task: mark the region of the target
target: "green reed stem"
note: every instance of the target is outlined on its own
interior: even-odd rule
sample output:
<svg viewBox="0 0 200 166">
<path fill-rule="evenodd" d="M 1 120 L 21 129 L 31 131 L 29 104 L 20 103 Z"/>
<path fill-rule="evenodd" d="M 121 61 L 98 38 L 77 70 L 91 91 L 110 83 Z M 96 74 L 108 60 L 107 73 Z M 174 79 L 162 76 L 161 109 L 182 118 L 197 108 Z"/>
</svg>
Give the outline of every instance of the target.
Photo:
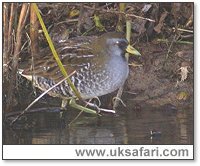
<svg viewBox="0 0 200 166">
<path fill-rule="evenodd" d="M 38 7 L 36 3 L 33 3 L 33 6 L 35 11 L 40 23 L 46 38 L 48 42 L 49 46 L 56 61 L 62 73 L 66 78 L 69 85 L 75 94 L 80 100 L 81 98 L 81 96 L 79 92 L 71 81 L 69 77 L 68 78 L 68 74 L 67 72 L 62 64 L 62 63 L 56 51 L 52 41 L 45 26 L 44 22 L 39 12 L 39 11 Z"/>
</svg>

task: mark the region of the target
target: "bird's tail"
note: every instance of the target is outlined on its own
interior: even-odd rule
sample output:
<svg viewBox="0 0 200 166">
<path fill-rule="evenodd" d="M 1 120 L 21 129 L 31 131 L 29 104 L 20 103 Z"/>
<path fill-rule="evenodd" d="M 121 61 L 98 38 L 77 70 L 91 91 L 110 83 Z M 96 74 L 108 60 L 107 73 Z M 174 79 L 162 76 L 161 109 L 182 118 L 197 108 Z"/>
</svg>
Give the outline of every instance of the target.
<svg viewBox="0 0 200 166">
<path fill-rule="evenodd" d="M 32 81 L 33 77 L 32 75 L 27 75 L 23 73 L 24 71 L 24 69 L 18 69 L 18 74 L 19 74 L 29 80 Z"/>
<path fill-rule="evenodd" d="M 17 70 L 18 74 L 23 75 L 23 73 L 24 69 L 18 69 L 18 72 Z"/>
</svg>

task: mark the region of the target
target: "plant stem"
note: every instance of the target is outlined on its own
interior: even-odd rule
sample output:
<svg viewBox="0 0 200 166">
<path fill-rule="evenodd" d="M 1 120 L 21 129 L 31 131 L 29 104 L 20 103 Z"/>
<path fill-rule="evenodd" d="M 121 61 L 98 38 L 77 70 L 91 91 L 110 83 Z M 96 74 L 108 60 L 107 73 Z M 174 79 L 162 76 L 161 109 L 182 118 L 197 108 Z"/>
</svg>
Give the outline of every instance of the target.
<svg viewBox="0 0 200 166">
<path fill-rule="evenodd" d="M 68 78 L 68 74 L 67 72 L 62 64 L 61 60 L 60 60 L 58 55 L 56 51 L 52 41 L 49 35 L 44 23 L 42 18 L 39 12 L 39 10 L 36 3 L 33 3 L 33 6 L 37 16 L 41 25 L 46 38 L 48 42 L 49 46 L 56 61 L 61 71 L 65 78 L 66 76 L 67 80 L 67 81 L 69 85 L 75 94 L 79 99 L 81 99 L 81 95 L 80 94 L 74 85 L 71 81 L 69 77 Z"/>
</svg>

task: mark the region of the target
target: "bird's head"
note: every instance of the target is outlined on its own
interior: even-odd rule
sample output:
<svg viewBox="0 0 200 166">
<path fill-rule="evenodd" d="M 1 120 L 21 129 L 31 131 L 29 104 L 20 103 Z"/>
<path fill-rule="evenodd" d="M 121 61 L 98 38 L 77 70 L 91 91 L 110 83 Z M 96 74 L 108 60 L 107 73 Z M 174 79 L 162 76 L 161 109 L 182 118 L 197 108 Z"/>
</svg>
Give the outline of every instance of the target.
<svg viewBox="0 0 200 166">
<path fill-rule="evenodd" d="M 98 38 L 98 42 L 96 42 L 97 47 L 105 48 L 106 50 L 107 53 L 108 51 L 109 55 L 119 56 L 118 55 L 123 55 L 124 56 L 126 52 L 130 53 L 130 54 L 139 56 L 141 55 L 136 49 L 131 46 L 130 46 L 123 33 L 113 32 L 109 32 L 104 34 Z"/>
</svg>

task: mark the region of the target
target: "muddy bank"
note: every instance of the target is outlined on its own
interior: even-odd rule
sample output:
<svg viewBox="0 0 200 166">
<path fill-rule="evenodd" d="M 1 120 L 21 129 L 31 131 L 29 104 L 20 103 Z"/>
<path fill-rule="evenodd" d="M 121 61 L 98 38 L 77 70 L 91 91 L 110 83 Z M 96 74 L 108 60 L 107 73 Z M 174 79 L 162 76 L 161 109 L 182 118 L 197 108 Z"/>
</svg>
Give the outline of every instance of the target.
<svg viewBox="0 0 200 166">
<path fill-rule="evenodd" d="M 142 66 L 134 66 L 133 62 L 130 59 L 130 72 L 129 77 L 126 85 L 128 90 L 124 93 L 135 93 L 135 96 L 131 100 L 137 103 L 143 103 L 150 104 L 154 106 L 160 106 L 165 104 L 170 103 L 176 106 L 180 106 L 189 104 L 193 104 L 193 47 L 190 45 L 180 45 L 175 44 L 173 47 L 173 51 L 168 58 L 167 55 L 167 49 L 166 45 L 162 45 L 159 43 L 155 43 L 141 43 L 140 49 L 142 50 L 142 58 L 140 64 Z"/>
</svg>

